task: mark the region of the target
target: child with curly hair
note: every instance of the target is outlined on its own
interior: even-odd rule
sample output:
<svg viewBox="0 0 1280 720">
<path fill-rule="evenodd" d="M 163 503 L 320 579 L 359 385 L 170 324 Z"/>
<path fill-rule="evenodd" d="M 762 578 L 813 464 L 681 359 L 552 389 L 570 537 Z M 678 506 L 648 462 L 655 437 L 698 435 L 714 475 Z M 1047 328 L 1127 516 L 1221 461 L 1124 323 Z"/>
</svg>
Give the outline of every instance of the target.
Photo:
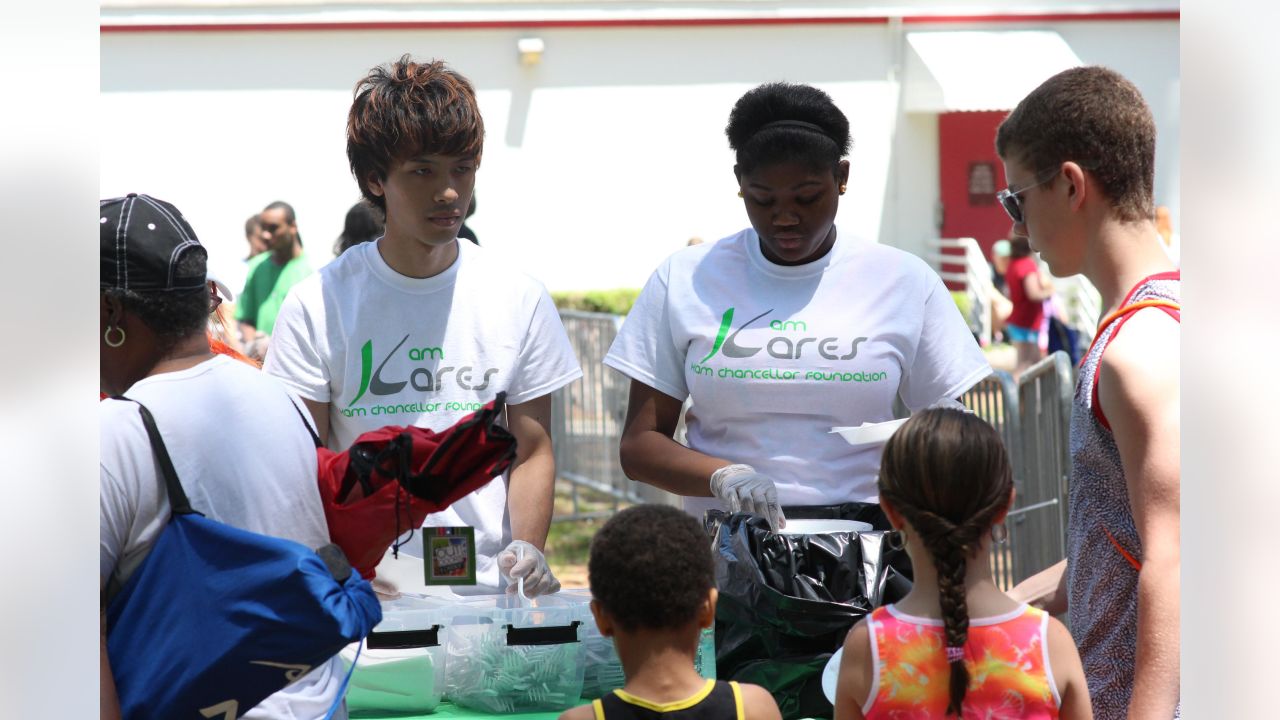
<svg viewBox="0 0 1280 720">
<path fill-rule="evenodd" d="M 714 586 L 714 566 L 708 538 L 696 520 L 672 506 L 642 505 L 624 509 L 608 521 L 593 538 L 587 565 L 592 598 L 591 609 L 602 635 L 612 637 L 626 677 L 626 686 L 588 704 L 564 712 L 559 720 L 780 720 L 781 716 L 773 697 L 761 686 L 705 679 L 698 675 L 694 663 L 701 632 L 714 621 L 717 592 Z"/>
</svg>

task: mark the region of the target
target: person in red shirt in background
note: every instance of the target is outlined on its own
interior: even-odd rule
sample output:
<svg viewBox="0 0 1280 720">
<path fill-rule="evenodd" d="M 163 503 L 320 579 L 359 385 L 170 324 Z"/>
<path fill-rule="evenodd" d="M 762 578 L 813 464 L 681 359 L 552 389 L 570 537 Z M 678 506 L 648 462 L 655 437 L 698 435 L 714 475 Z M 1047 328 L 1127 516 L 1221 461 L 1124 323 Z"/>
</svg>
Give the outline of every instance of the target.
<svg viewBox="0 0 1280 720">
<path fill-rule="evenodd" d="M 1006 320 L 1005 334 L 1014 345 L 1016 352 L 1015 379 L 1042 357 L 1039 338 L 1044 319 L 1044 301 L 1050 298 L 1054 292 L 1052 282 L 1041 273 L 1036 261 L 1032 255 L 1027 237 L 1015 236 L 1010 239 L 1010 261 L 1005 276 L 1008 296 L 1012 304 L 1012 310 Z"/>
</svg>

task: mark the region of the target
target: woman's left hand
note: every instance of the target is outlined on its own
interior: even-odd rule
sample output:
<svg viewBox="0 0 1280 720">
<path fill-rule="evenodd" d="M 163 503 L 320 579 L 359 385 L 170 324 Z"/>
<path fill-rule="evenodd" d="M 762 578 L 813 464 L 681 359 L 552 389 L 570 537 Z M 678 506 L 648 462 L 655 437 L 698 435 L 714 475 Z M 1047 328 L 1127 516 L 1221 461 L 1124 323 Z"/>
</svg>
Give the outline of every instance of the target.
<svg viewBox="0 0 1280 720">
<path fill-rule="evenodd" d="M 778 502 L 776 487 L 770 478 L 757 472 L 750 465 L 734 464 L 717 469 L 711 476 L 710 489 L 712 494 L 726 503 L 732 512 L 746 512 L 764 517 L 775 532 L 785 526 L 785 518 Z"/>
</svg>

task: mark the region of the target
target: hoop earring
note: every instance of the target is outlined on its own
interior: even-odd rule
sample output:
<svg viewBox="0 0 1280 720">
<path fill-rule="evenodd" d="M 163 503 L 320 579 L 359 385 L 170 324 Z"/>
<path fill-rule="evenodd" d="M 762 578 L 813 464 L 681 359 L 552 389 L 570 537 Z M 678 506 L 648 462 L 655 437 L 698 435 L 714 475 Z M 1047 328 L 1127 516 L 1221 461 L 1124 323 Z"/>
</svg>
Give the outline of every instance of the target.
<svg viewBox="0 0 1280 720">
<path fill-rule="evenodd" d="M 126 335 L 124 330 L 117 326 L 110 326 L 104 333 L 104 341 L 106 345 L 113 348 L 117 348 L 124 344 L 126 340 Z M 115 342 L 112 341 L 110 333 L 113 329 L 119 332 L 119 340 Z"/>
<path fill-rule="evenodd" d="M 1007 543 L 1009 538 L 1008 530 L 1005 524 L 1002 523 L 992 526 L 991 531 L 991 536 L 994 543 L 998 545 L 1003 545 Z"/>
<path fill-rule="evenodd" d="M 884 539 L 887 546 L 892 550 L 899 551 L 905 548 L 906 537 L 904 532 L 900 530 L 892 530 L 885 534 Z"/>
</svg>

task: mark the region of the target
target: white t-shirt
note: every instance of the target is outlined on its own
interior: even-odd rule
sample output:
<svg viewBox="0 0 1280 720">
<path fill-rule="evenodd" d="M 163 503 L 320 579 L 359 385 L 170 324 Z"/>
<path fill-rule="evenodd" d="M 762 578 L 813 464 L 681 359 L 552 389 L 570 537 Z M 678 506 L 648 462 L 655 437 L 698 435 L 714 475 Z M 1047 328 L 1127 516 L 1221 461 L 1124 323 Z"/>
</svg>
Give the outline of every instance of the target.
<svg viewBox="0 0 1280 720">
<path fill-rule="evenodd" d="M 314 275 L 297 284 L 281 307 L 264 368 L 310 401 L 331 403 L 329 446 L 336 450 L 348 449 L 360 434 L 392 424 L 445 430 L 506 390 L 509 405 L 537 399 L 581 377 L 581 371 L 553 303 L 541 284 L 470 242 L 458 242 L 458 258 L 444 273 L 423 279 L 405 277 L 388 266 L 378 250 L 381 239 L 351 248 Z M 501 585 L 495 557 L 511 540 L 506 481 L 489 484 L 425 520 L 424 526 L 472 526 L 476 531 L 478 587 L 492 591 Z M 421 557 L 420 533 L 407 548 L 410 554 Z"/>
<path fill-rule="evenodd" d="M 147 377 L 130 388 L 124 395 L 147 406 L 153 415 L 191 505 L 206 516 L 235 527 L 290 540 L 315 548 L 330 543 L 317 483 L 317 461 L 314 443 L 295 407 L 302 408 L 279 382 L 243 363 L 220 355 L 190 369 Z M 141 564 L 170 517 L 167 493 L 136 403 L 104 399 L 100 404 L 100 590 L 113 576 L 122 585 Z M 337 696 L 342 677 L 337 657 L 270 697 L 243 717 L 250 718 L 322 718 Z"/>
<path fill-rule="evenodd" d="M 683 249 L 667 259 L 650 277 L 603 363 L 678 400 L 693 399 L 686 417 L 688 446 L 708 455 L 750 465 L 775 481 L 782 505 L 823 505 L 879 499 L 875 484 L 881 446 L 854 448 L 830 429 L 891 420 L 896 393 L 913 412 L 946 397 L 956 397 L 992 371 L 940 278 L 919 258 L 901 250 L 852 238 L 840 238 L 826 256 L 801 266 L 779 266 L 763 258 L 756 232 L 750 228 L 717 242 Z M 684 498 L 685 509 L 696 515 L 723 505 L 715 498 Z"/>
</svg>

